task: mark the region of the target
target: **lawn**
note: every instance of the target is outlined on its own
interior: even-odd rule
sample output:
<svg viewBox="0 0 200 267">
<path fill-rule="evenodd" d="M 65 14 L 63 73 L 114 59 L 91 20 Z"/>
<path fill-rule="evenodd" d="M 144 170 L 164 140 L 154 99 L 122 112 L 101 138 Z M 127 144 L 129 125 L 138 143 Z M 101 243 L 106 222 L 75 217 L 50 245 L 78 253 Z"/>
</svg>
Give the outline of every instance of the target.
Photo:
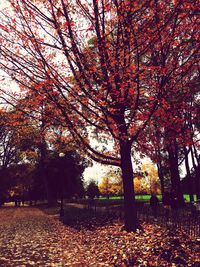
<svg viewBox="0 0 200 267">
<path fill-rule="evenodd" d="M 113 196 L 108 199 L 107 197 L 103 197 L 97 198 L 95 200 L 96 204 L 103 205 L 109 204 L 110 205 L 120 204 L 123 203 L 123 197 L 119 196 Z M 151 195 L 137 195 L 135 196 L 136 200 L 136 201 L 143 202 L 149 202 L 149 201 L 151 197 Z M 189 196 L 188 194 L 184 194 L 184 198 L 186 202 L 189 202 Z M 157 195 L 157 196 L 160 201 L 162 200 L 162 196 L 161 195 Z M 196 195 L 194 195 L 194 199 L 196 202 Z"/>
</svg>

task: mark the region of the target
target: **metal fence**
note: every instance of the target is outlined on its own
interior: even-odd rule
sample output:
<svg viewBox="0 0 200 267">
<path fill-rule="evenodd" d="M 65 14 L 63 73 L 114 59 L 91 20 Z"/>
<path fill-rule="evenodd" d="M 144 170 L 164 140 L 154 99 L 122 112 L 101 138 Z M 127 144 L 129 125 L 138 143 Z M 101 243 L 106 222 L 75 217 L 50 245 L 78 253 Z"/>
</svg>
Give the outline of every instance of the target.
<svg viewBox="0 0 200 267">
<path fill-rule="evenodd" d="M 186 207 L 186 208 L 174 210 L 164 208 L 161 204 L 156 211 L 151 209 L 150 204 L 137 204 L 137 214 L 140 221 L 150 223 L 156 224 L 169 229 L 178 229 L 182 231 L 188 235 L 194 238 L 200 238 L 200 212 L 195 212 L 191 209 Z M 93 207 L 96 212 L 103 211 L 109 214 L 113 215 L 117 218 L 124 218 L 123 206 L 117 206 L 110 206 L 102 208 L 97 206 Z"/>
<path fill-rule="evenodd" d="M 150 206 L 148 205 L 144 205 L 139 207 L 138 208 L 138 216 L 139 220 L 160 225 L 167 228 L 177 229 L 177 228 L 183 231 L 187 234 L 195 238 L 200 238 L 200 213 L 187 208 L 177 210 L 167 209 L 163 208 L 163 206 L 160 206 L 156 212 L 152 210 Z"/>
</svg>

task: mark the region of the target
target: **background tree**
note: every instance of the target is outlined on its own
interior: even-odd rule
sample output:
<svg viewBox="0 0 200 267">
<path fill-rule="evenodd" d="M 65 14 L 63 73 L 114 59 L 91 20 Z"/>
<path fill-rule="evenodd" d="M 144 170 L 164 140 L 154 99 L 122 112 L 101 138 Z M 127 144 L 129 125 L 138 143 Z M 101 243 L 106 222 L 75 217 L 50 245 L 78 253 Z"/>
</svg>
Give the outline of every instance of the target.
<svg viewBox="0 0 200 267">
<path fill-rule="evenodd" d="M 45 129 L 40 127 L 40 117 L 34 115 L 35 110 L 29 110 L 28 106 L 29 102 L 21 99 L 17 104 L 15 108 L 8 111 L 4 110 L 1 111 L 1 137 L 0 149 L 1 175 L 0 179 L 1 183 L 1 194 L 3 199 L 10 190 L 16 194 L 23 196 L 32 200 L 43 199 L 47 198 L 50 206 L 60 195 L 61 185 L 61 181 L 56 182 L 55 180 L 58 173 L 61 164 L 55 154 L 56 149 L 62 149 L 64 142 L 69 141 L 66 134 L 61 131 L 58 126 L 50 125 L 46 121 Z M 74 151 L 70 151 L 71 144 L 68 147 L 69 150 L 65 152 L 64 164 L 62 176 L 64 192 L 64 196 L 69 198 L 76 194 L 80 196 L 83 195 L 83 190 L 82 173 L 87 165 L 87 161 Z M 55 151 L 53 152 L 49 153 L 49 147 Z M 43 122 L 45 117 L 43 115 Z"/>
<path fill-rule="evenodd" d="M 98 186 L 99 190 L 101 195 L 106 196 L 109 200 L 110 195 L 112 195 L 112 185 L 111 178 L 109 177 L 103 177 L 100 184 Z"/>
<path fill-rule="evenodd" d="M 1 193 L 4 197 L 4 199 L 7 197 L 8 191 L 14 182 L 11 176 L 16 176 L 12 170 L 14 166 L 28 162 L 32 163 L 36 161 L 37 155 L 35 151 L 35 145 L 37 134 L 36 128 L 31 124 L 29 119 L 22 117 L 20 113 L 14 109 L 1 109 L 0 124 L 0 137 L 1 135 L 0 142 L 0 181 Z"/>
<path fill-rule="evenodd" d="M 145 189 L 148 194 L 160 194 L 161 192 L 160 182 L 158 176 L 158 172 L 154 164 L 150 163 L 146 163 L 142 165 L 141 168 L 142 173 L 144 173 L 144 178 L 141 179 L 141 183 L 143 188 L 144 191 Z"/>
<path fill-rule="evenodd" d="M 19 164 L 11 165 L 7 170 L 6 181 L 9 182 L 8 190 L 7 195 L 7 199 L 11 201 L 14 201 L 17 196 L 20 200 L 27 201 L 32 200 L 32 196 L 31 193 L 33 189 L 33 175 L 35 167 L 33 164 L 27 163 L 21 163 L 23 164 Z"/>
<path fill-rule="evenodd" d="M 46 174 L 47 180 L 47 184 L 49 191 L 49 205 L 52 205 L 62 194 L 64 198 L 70 199 L 74 196 L 81 197 L 83 193 L 83 179 L 82 175 L 86 166 L 84 160 L 74 151 L 66 151 L 63 156 L 64 157 L 59 157 L 58 153 L 53 152 L 49 153 L 48 159 L 46 157 L 44 168 Z"/>
<path fill-rule="evenodd" d="M 105 174 L 102 179 L 98 186 L 100 191 L 101 195 L 104 195 L 108 197 L 112 195 L 123 195 L 123 186 L 122 182 L 121 173 L 119 168 L 110 168 Z"/>
<path fill-rule="evenodd" d="M 86 189 L 86 193 L 89 198 L 89 199 L 93 200 L 95 197 L 99 197 L 100 193 L 98 186 L 98 185 L 95 181 L 91 180 L 93 181 L 90 181 Z"/>
</svg>

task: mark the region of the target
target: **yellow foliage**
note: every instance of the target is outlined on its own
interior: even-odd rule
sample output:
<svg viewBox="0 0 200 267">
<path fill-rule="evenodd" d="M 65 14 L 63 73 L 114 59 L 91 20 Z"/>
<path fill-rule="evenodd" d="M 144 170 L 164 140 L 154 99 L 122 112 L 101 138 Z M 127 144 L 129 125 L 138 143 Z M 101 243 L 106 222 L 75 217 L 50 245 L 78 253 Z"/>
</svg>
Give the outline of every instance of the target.
<svg viewBox="0 0 200 267">
<path fill-rule="evenodd" d="M 141 181 L 142 185 L 142 191 L 148 193 L 148 194 L 153 193 L 160 194 L 161 192 L 159 179 L 157 170 L 154 164 L 150 163 L 146 163 L 142 165 L 141 169 L 144 174 L 145 174 L 144 179 L 143 177 Z"/>
<path fill-rule="evenodd" d="M 104 176 L 98 186 L 99 188 L 100 193 L 103 195 L 109 196 L 110 195 L 119 195 L 123 194 L 123 189 L 121 175 L 119 172 L 116 172 L 112 170 L 108 172 L 105 177 Z"/>
<path fill-rule="evenodd" d="M 150 163 L 146 163 L 141 166 L 141 171 L 144 175 L 143 177 L 141 176 L 134 177 L 134 190 L 136 194 L 149 194 L 153 193 L 160 194 L 161 192 L 159 179 L 158 175 L 157 170 L 154 164 Z M 98 186 L 99 188 L 100 193 L 107 196 L 114 195 L 119 195 L 123 194 L 123 188 L 121 174 L 120 172 L 116 172 L 112 170 L 111 170 L 102 179 Z"/>
<path fill-rule="evenodd" d="M 135 177 L 134 180 L 134 190 L 136 194 L 142 193 L 141 192 L 142 187 L 141 182 L 141 178 L 139 177 Z"/>
<path fill-rule="evenodd" d="M 103 195 L 109 195 L 111 194 L 111 190 L 112 186 L 110 178 L 106 177 L 103 177 L 101 183 L 98 185 L 100 193 Z"/>
</svg>

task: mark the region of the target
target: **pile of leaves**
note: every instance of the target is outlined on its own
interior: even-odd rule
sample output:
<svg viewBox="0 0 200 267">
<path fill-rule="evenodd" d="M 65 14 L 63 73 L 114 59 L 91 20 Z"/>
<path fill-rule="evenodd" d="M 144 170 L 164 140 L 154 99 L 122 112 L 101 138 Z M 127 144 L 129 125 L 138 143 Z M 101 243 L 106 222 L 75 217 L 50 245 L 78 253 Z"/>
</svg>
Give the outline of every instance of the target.
<svg viewBox="0 0 200 267">
<path fill-rule="evenodd" d="M 68 245 L 74 247 L 68 250 L 67 257 L 63 260 L 68 264 L 74 264 L 74 259 L 76 259 L 76 264 L 83 264 L 80 266 L 107 266 L 124 267 L 128 266 L 147 267 L 200 267 L 200 241 L 192 238 L 182 231 L 169 227 L 167 228 L 153 224 L 142 223 L 143 231 L 138 231 L 135 233 L 128 233 L 124 231 L 122 222 L 112 213 L 96 211 L 89 209 L 82 209 L 75 207 L 68 207 L 65 211 L 65 215 L 61 224 L 62 232 L 65 236 L 61 238 L 62 247 L 66 247 L 66 242 L 73 243 Z M 79 244 L 79 255 L 74 248 L 77 240 Z M 74 234 L 71 240 L 71 233 Z"/>
<path fill-rule="evenodd" d="M 76 235 L 79 245 L 80 254 L 78 257 L 75 251 L 71 250 L 70 255 L 67 259 L 68 264 L 72 264 L 71 257 L 77 259 L 77 264 L 81 264 L 84 266 L 119 266 L 156 267 L 173 267 L 185 267 L 187 266 L 196 267 L 200 266 L 200 249 L 199 251 L 200 241 L 193 239 L 183 232 L 178 229 L 165 228 L 157 225 L 144 223 L 142 225 L 143 231 L 138 231 L 135 233 L 128 233 L 124 231 L 122 222 L 111 213 L 101 212 L 88 209 L 81 209 L 74 207 L 69 208 L 65 210 L 65 216 L 63 220 L 64 233 L 69 230 L 74 232 L 73 242 Z M 69 236 L 65 235 L 65 239 L 69 240 Z"/>
<path fill-rule="evenodd" d="M 199 246 L 200 244 L 198 240 L 193 240 L 183 233 L 177 230 L 173 230 L 161 228 L 161 227 L 149 224 L 143 224 L 144 232 L 139 231 L 136 233 L 127 233 L 126 231 L 122 231 L 122 223 L 114 223 L 116 224 L 99 227 L 92 231 L 86 230 L 79 231 L 79 240 L 84 248 L 83 259 L 85 260 L 77 261 L 85 266 L 112 266 L 119 267 L 123 266 L 152 267 L 196 267 L 200 266 L 200 253 Z"/>
</svg>

